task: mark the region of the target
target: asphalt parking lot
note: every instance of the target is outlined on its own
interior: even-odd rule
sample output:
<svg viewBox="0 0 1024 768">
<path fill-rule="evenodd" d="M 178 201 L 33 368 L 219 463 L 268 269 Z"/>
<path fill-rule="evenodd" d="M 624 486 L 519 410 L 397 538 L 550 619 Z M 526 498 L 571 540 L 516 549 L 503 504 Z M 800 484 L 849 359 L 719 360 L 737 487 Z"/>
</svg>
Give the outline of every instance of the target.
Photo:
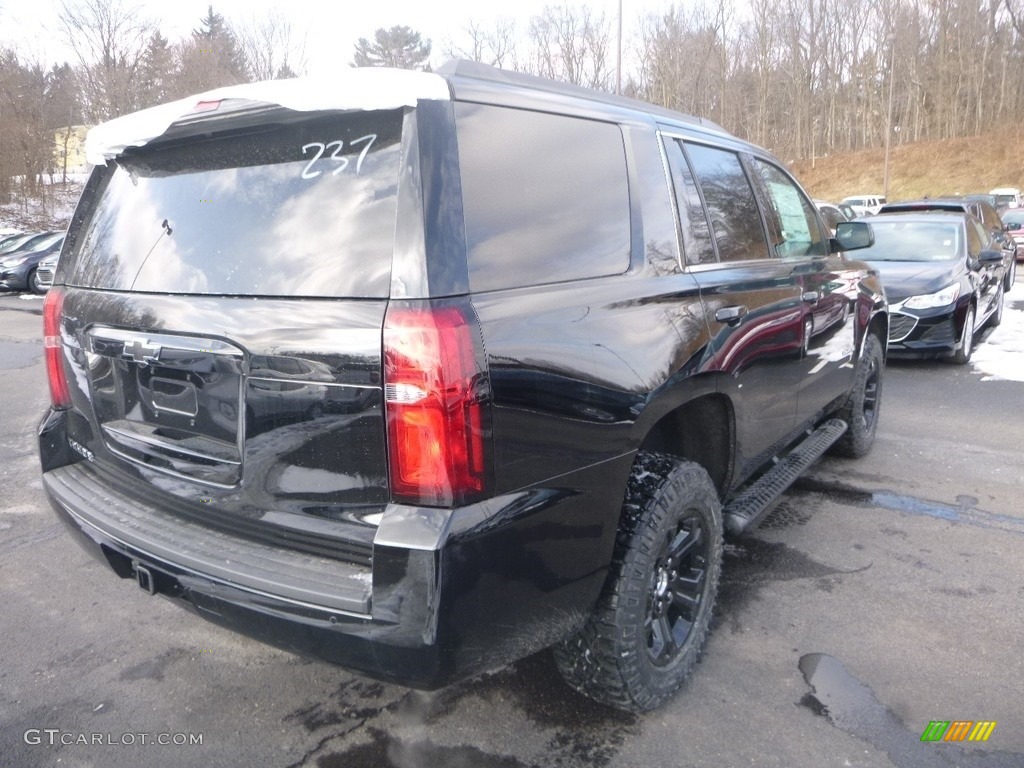
<svg viewBox="0 0 1024 768">
<path fill-rule="evenodd" d="M 710 766 L 1024 767 L 1021 630 L 1024 625 L 1024 514 L 1021 433 L 1024 411 L 1024 280 L 1007 296 L 1005 322 L 980 345 L 973 364 L 961 367 L 938 362 L 894 362 L 887 368 L 881 426 L 874 451 L 862 461 L 824 460 L 791 491 L 756 534 L 728 546 L 714 632 L 696 676 L 666 708 L 641 716 L 626 715 L 591 704 L 563 687 L 549 658 L 543 654 L 450 689 L 428 695 L 378 683 L 238 637 L 116 578 L 74 544 L 43 501 L 33 434 L 46 402 L 37 300 L 0 295 L 0 391 L 4 400 L 0 438 L 0 600 L 4 646 L 0 668 L 0 766 L 110 766 L 221 765 L 345 767 Z M 985 743 L 921 742 L 931 721 L 996 722 Z"/>
</svg>

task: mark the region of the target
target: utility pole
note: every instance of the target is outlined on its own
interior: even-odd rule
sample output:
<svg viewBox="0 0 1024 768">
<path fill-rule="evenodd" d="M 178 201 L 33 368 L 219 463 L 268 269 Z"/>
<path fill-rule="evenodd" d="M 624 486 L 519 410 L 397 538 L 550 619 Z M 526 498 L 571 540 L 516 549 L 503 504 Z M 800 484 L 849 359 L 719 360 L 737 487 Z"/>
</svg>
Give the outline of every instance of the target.
<svg viewBox="0 0 1024 768">
<path fill-rule="evenodd" d="M 618 0 L 618 7 L 617 49 L 616 68 L 616 88 L 615 92 L 617 95 L 621 94 L 622 68 L 622 0 Z"/>
<path fill-rule="evenodd" d="M 885 141 L 884 175 L 883 188 L 883 194 L 888 201 L 889 193 L 890 167 L 890 149 L 892 129 L 893 92 L 894 76 L 895 38 L 895 34 L 891 34 L 886 38 L 890 45 L 889 89 L 888 94 L 887 125 Z"/>
</svg>

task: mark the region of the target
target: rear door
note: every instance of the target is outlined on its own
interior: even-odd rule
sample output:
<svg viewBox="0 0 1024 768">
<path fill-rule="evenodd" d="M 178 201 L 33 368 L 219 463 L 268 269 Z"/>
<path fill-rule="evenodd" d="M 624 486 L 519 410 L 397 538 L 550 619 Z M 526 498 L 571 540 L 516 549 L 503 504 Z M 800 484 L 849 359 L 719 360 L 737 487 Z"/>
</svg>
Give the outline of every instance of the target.
<svg viewBox="0 0 1024 768">
<path fill-rule="evenodd" d="M 674 136 L 664 137 L 682 224 L 685 258 L 689 271 L 698 283 L 711 334 L 708 369 L 720 373 L 719 388 L 734 403 L 740 476 L 746 475 L 765 461 L 794 429 L 798 378 L 794 365 L 803 352 L 804 309 L 800 283 L 791 266 L 775 256 L 770 247 L 750 179 L 738 152 Z"/>
</svg>

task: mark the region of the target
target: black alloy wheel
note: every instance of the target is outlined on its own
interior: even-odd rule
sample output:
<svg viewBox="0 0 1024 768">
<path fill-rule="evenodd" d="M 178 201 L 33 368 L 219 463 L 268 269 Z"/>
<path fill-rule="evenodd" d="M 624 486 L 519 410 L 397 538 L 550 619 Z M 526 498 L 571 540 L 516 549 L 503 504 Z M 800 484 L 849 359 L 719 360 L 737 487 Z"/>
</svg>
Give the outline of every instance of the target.
<svg viewBox="0 0 1024 768">
<path fill-rule="evenodd" d="M 580 632 L 553 649 L 555 660 L 566 682 L 578 691 L 606 705 L 632 712 L 650 711 L 668 700 L 692 674 L 707 639 L 720 575 L 723 549 L 721 507 L 717 492 L 704 467 L 666 455 L 641 451 L 637 456 L 626 491 L 614 554 L 604 591 Z"/>
<path fill-rule="evenodd" d="M 829 453 L 850 458 L 858 458 L 867 454 L 874 442 L 882 399 L 885 364 L 880 339 L 873 333 L 869 333 L 865 338 L 862 352 L 852 390 L 846 402 L 837 415 L 848 424 L 848 429 L 832 447 Z"/>
<path fill-rule="evenodd" d="M 710 538 L 697 514 L 691 510 L 679 520 L 674 531 L 669 531 L 664 538 L 652 575 L 645 621 L 645 636 L 649 656 L 654 666 L 668 666 L 676 660 L 689 637 L 697 620 L 706 585 Z"/>
</svg>

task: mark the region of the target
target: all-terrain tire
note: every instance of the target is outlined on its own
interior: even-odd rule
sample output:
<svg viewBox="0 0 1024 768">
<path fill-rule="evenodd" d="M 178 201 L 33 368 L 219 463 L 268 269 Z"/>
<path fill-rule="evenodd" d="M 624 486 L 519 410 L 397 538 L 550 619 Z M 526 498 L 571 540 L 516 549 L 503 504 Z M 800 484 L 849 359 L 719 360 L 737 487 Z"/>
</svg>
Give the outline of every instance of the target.
<svg viewBox="0 0 1024 768">
<path fill-rule="evenodd" d="M 604 704 L 631 712 L 650 711 L 667 701 L 693 672 L 707 638 L 720 576 L 723 546 L 721 509 L 717 492 L 706 471 L 698 465 L 661 454 L 642 452 L 637 456 L 627 488 L 613 559 L 604 591 L 581 633 L 554 648 L 555 661 L 567 683 L 581 693 Z"/>
<path fill-rule="evenodd" d="M 884 375 L 884 359 L 881 343 L 876 335 L 869 333 L 865 338 L 863 351 L 858 366 L 853 388 L 849 397 L 837 416 L 847 423 L 848 429 L 830 449 L 832 454 L 849 458 L 858 458 L 867 455 L 874 443 L 882 397 L 882 386 Z"/>
</svg>

